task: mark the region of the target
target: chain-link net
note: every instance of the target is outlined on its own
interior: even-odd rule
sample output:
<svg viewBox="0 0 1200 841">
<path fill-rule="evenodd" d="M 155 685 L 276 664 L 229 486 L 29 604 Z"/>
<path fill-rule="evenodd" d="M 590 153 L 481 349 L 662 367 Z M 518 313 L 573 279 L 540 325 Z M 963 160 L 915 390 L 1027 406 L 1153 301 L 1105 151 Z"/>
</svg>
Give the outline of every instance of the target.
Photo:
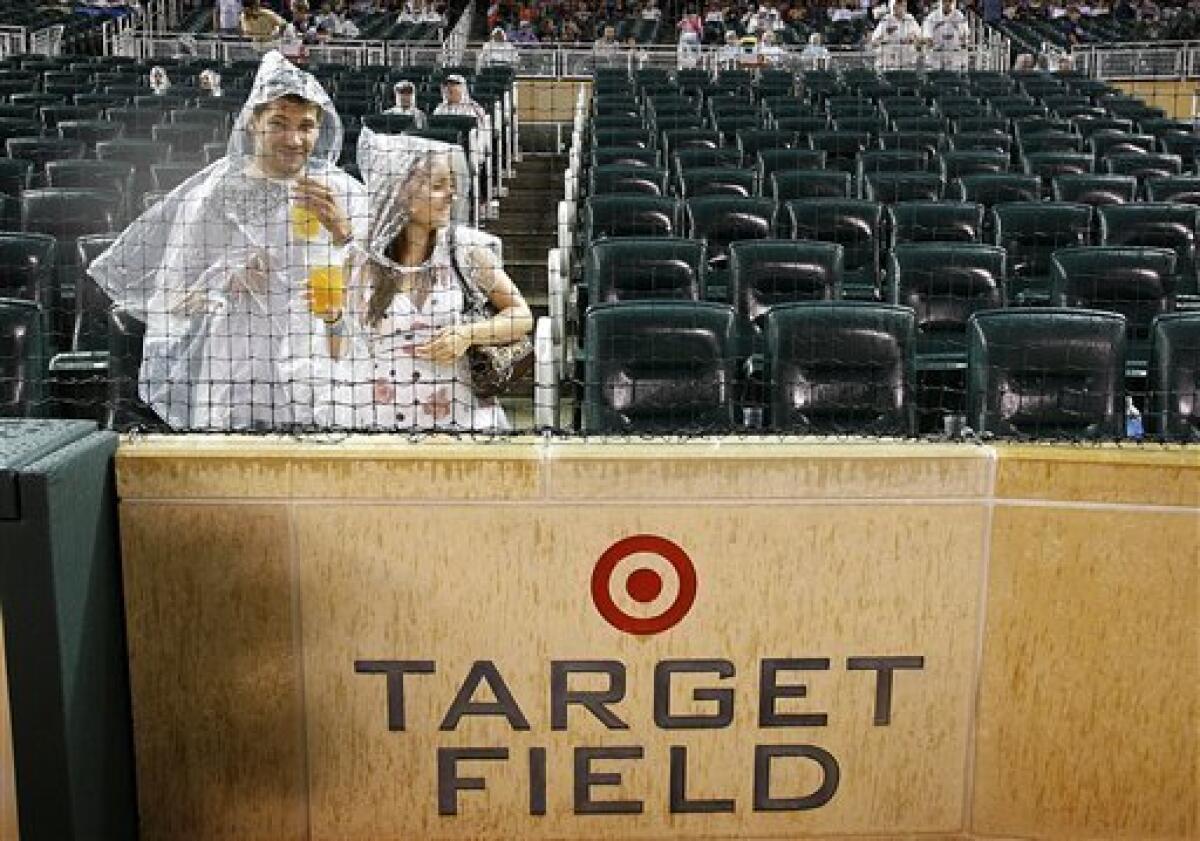
<svg viewBox="0 0 1200 841">
<path fill-rule="evenodd" d="M 90 417 L 114 429 L 241 432 L 445 432 L 488 437 L 534 431 L 578 435 L 808 435 L 1097 440 L 1200 437 L 1196 260 L 1200 186 L 1189 90 L 1147 82 L 1133 92 L 1080 75 L 943 70 L 597 69 L 589 79 L 517 79 L 511 62 L 480 56 L 468 66 L 296 66 L 275 53 L 258 63 L 167 63 L 160 75 L 148 63 L 96 61 L 86 91 L 9 95 L 0 112 L 8 156 L 0 161 L 6 231 L 0 233 L 0 409 L 5 415 Z"/>
</svg>

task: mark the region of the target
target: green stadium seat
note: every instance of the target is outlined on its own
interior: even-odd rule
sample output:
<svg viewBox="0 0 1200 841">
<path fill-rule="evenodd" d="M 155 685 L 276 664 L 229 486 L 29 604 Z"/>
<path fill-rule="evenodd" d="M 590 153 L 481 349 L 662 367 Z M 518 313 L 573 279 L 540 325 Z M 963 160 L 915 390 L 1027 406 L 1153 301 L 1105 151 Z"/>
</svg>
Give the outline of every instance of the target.
<svg viewBox="0 0 1200 841">
<path fill-rule="evenodd" d="M 1049 184 L 1051 180 L 1061 175 L 1092 175 L 1095 161 L 1092 155 L 1086 153 L 1045 151 L 1026 154 L 1023 159 L 1023 168 L 1025 173 L 1039 177 L 1044 184 Z"/>
<path fill-rule="evenodd" d="M 964 176 L 952 183 L 949 196 L 958 200 L 976 202 L 988 207 L 1005 202 L 1038 201 L 1041 197 L 1041 182 L 1037 176 L 1022 174 L 1011 173 L 1007 174 L 983 174 Z"/>
<path fill-rule="evenodd" d="M 595 242 L 588 252 L 583 275 L 589 298 L 594 303 L 612 303 L 645 300 L 702 300 L 704 296 L 704 247 L 701 242 L 676 238 L 627 238 Z"/>
<path fill-rule="evenodd" d="M 616 433 L 675 434 L 719 433 L 731 431 L 734 422 L 735 372 L 735 313 L 730 305 L 705 302 L 654 302 L 601 304 L 590 309 L 587 316 L 583 420 L 584 432 L 594 434 Z"/>
<path fill-rule="evenodd" d="M 757 177 L 753 170 L 730 167 L 693 168 L 684 172 L 680 180 L 682 197 L 686 199 L 700 196 L 717 195 L 751 197 L 756 194 Z"/>
<path fill-rule="evenodd" d="M 737 310 L 742 338 L 740 356 L 746 356 L 761 351 L 761 332 L 763 319 L 774 307 L 798 301 L 833 301 L 841 298 L 844 250 L 838 244 L 810 241 L 782 240 L 760 240 L 734 243 L 730 249 L 729 298 Z"/>
<path fill-rule="evenodd" d="M 1200 442 L 1200 312 L 1159 315 L 1151 325 L 1148 405 L 1145 414 L 1148 430 L 1168 440 L 1192 443 Z"/>
<path fill-rule="evenodd" d="M 966 349 L 966 322 L 975 311 L 1004 307 L 1005 301 L 1006 256 L 1002 248 L 971 243 L 905 243 L 892 248 L 889 261 L 890 303 L 911 307 L 915 313 L 918 333 L 917 355 L 940 354 L 962 354 Z"/>
<path fill-rule="evenodd" d="M 1137 179 L 1130 176 L 1098 175 L 1086 175 L 1060 175 L 1052 178 L 1052 196 L 1054 201 L 1086 204 L 1095 207 L 1112 204 L 1122 204 L 1136 201 L 1138 184 Z M 1196 198 L 1200 202 L 1200 193 Z"/>
<path fill-rule="evenodd" d="M 47 350 L 44 332 L 44 318 L 40 306 L 34 301 L 0 298 L 0 418 L 22 418 L 44 416 L 42 404 L 43 400 Z"/>
<path fill-rule="evenodd" d="M 609 147 L 609 148 L 592 149 L 591 158 L 592 166 L 611 165 L 658 167 L 659 163 L 659 154 L 656 149 L 635 147 Z"/>
<path fill-rule="evenodd" d="M 883 215 L 883 205 L 866 200 L 847 198 L 813 198 L 788 202 L 784 207 L 785 218 L 792 238 L 836 243 L 843 246 L 843 295 L 847 298 L 877 300 L 879 295 L 880 259 Z"/>
<path fill-rule="evenodd" d="M 1144 135 L 1112 131 L 1106 131 L 1095 132 L 1089 139 L 1091 150 L 1098 160 L 1113 155 L 1148 154 L 1156 151 L 1157 139 L 1150 135 Z"/>
<path fill-rule="evenodd" d="M 880 148 L 887 150 L 901 150 L 920 151 L 927 155 L 929 160 L 933 160 L 943 151 L 947 143 L 945 134 L 938 132 L 894 131 L 881 133 L 878 138 Z"/>
<path fill-rule="evenodd" d="M 1179 176 L 1163 178 L 1149 178 L 1145 181 L 1147 197 L 1151 202 L 1166 202 L 1180 204 L 1200 205 L 1200 177 L 1194 176 Z"/>
<path fill-rule="evenodd" d="M 809 149 L 765 149 L 758 152 L 757 169 L 760 184 L 767 185 L 772 172 L 782 170 L 805 169 L 824 169 L 826 160 L 826 152 Z"/>
<path fill-rule="evenodd" d="M 914 421 L 909 395 L 912 388 L 915 332 L 913 312 L 908 308 L 861 302 L 783 304 L 772 309 L 765 317 L 765 348 L 764 361 L 767 398 L 766 423 L 775 432 L 805 434 L 913 435 Z"/>
<path fill-rule="evenodd" d="M 199 171 L 199 165 L 194 163 L 166 163 L 152 165 L 151 170 L 153 189 L 162 192 L 168 192 L 174 189 Z"/>
<path fill-rule="evenodd" d="M 783 203 L 799 199 L 818 198 L 850 198 L 852 193 L 852 181 L 849 173 L 819 169 L 775 171 L 770 177 L 769 192 L 773 199 L 782 206 Z"/>
<path fill-rule="evenodd" d="M 949 146 L 955 151 L 985 151 L 1007 155 L 1011 154 L 1013 141 L 1011 136 L 1000 132 L 992 131 L 966 132 L 953 133 L 948 136 Z"/>
<path fill-rule="evenodd" d="M 1101 244 L 1106 246 L 1168 248 L 1176 254 L 1176 275 L 1175 294 L 1197 295 L 1196 267 L 1197 233 L 1200 228 L 1200 208 L 1188 204 L 1133 203 L 1103 207 L 1099 211 Z"/>
<path fill-rule="evenodd" d="M 969 320 L 967 422 L 979 433 L 1006 438 L 1118 438 L 1124 434 L 1125 402 L 1124 374 L 1125 326 L 1123 318 L 1109 313 L 1072 310 L 1043 309 L 1023 311 L 994 311 L 977 313 Z"/>
<path fill-rule="evenodd" d="M 600 238 L 621 237 L 674 236 L 678 234 L 682 212 L 680 203 L 675 198 L 633 194 L 588 197 L 585 203 L 584 212 L 585 246 Z"/>
<path fill-rule="evenodd" d="M 986 173 L 1007 173 L 1011 165 L 1010 155 L 987 151 L 953 151 L 940 154 L 940 160 L 942 177 L 948 182 L 966 175 Z"/>
<path fill-rule="evenodd" d="M 1104 163 L 1108 173 L 1116 175 L 1128 175 L 1139 179 L 1172 177 L 1183 174 L 1183 162 L 1181 156 L 1172 154 L 1151 153 L 1146 154 L 1110 155 L 1104 158 Z"/>
<path fill-rule="evenodd" d="M 590 173 L 590 192 L 595 195 L 631 193 L 637 193 L 658 196 L 666 195 L 668 176 L 666 169 L 611 164 L 592 167 Z"/>
<path fill-rule="evenodd" d="M 1027 157 L 1034 154 L 1043 153 L 1083 153 L 1085 141 L 1081 135 L 1066 132 L 1048 131 L 1040 133 L 1021 136 L 1019 143 L 1022 156 Z"/>
<path fill-rule="evenodd" d="M 1008 254 L 1007 267 L 1008 299 L 1023 306 L 1044 305 L 1049 302 L 1053 253 L 1059 249 L 1089 245 L 1091 240 L 1093 210 L 1089 205 L 1051 202 L 1017 202 L 998 204 L 992 207 L 991 235 L 993 244 L 1003 247 Z"/>
<path fill-rule="evenodd" d="M 797 133 L 785 130 L 757 129 L 737 133 L 736 144 L 741 151 L 743 165 L 749 166 L 757 161 L 760 152 L 771 149 L 795 149 L 801 140 Z"/>
<path fill-rule="evenodd" d="M 708 270 L 725 270 L 728 266 L 730 244 L 738 241 L 770 238 L 775 230 L 775 201 L 767 198 L 749 198 L 726 196 L 704 196 L 687 200 L 685 204 L 687 219 L 687 236 L 705 242 Z"/>
<path fill-rule="evenodd" d="M 826 132 L 816 132 L 809 135 L 810 144 L 813 149 L 826 152 L 827 167 L 853 173 L 855 169 L 858 155 L 872 145 L 870 134 L 863 132 L 839 131 L 830 131 Z"/>
<path fill-rule="evenodd" d="M 1176 276 L 1176 254 L 1174 249 L 1112 246 L 1059 249 L 1053 256 L 1052 302 L 1055 306 L 1103 310 L 1118 313 L 1125 317 L 1131 359 L 1145 359 L 1150 325 L 1155 316 L 1174 310 L 1174 280 Z"/>
<path fill-rule="evenodd" d="M 945 184 L 940 174 L 920 172 L 878 172 L 866 174 L 865 179 L 864 199 L 889 204 L 904 201 L 934 201 L 943 198 Z"/>
<path fill-rule="evenodd" d="M 897 202 L 887 208 L 892 249 L 903 242 L 978 242 L 982 239 L 985 210 L 982 205 L 966 202 L 932 201 Z"/>
</svg>

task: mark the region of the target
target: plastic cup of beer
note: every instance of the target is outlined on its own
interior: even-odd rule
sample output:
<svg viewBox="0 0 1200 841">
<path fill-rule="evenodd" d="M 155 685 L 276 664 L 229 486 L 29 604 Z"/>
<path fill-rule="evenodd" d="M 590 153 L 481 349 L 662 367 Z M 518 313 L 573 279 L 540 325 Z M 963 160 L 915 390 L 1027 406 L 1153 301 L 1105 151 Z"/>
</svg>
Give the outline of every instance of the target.
<svg viewBox="0 0 1200 841">
<path fill-rule="evenodd" d="M 319 317 L 327 317 L 343 310 L 345 303 L 345 284 L 342 266 L 319 266 L 311 269 L 308 278 L 309 282 L 310 306 L 313 315 Z"/>
<path fill-rule="evenodd" d="M 293 234 L 298 240 L 309 241 L 316 239 L 320 232 L 321 226 L 319 219 L 313 212 L 297 204 L 292 204 L 291 209 L 291 221 Z"/>
</svg>

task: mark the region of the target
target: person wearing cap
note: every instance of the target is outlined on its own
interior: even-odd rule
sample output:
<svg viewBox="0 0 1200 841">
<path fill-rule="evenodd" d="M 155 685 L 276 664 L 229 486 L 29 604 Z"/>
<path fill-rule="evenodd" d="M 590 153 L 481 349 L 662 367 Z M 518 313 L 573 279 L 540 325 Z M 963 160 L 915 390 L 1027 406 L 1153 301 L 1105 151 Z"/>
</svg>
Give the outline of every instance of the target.
<svg viewBox="0 0 1200 841">
<path fill-rule="evenodd" d="M 475 117 L 480 131 L 486 135 L 490 135 L 490 121 L 486 110 L 471 98 L 465 79 L 462 75 L 456 74 L 448 75 L 442 85 L 443 101 L 436 106 L 434 115 L 459 115 Z"/>
<path fill-rule="evenodd" d="M 389 114 L 395 114 L 412 117 L 413 127 L 417 129 L 424 129 L 427 124 L 426 114 L 415 105 L 415 87 L 413 82 L 408 80 L 399 80 L 394 86 L 395 105 L 383 112 Z"/>
<path fill-rule="evenodd" d="M 489 40 L 483 44 L 479 58 L 479 68 L 492 66 L 514 67 L 518 64 L 520 59 L 519 54 L 515 46 L 509 42 L 504 29 L 498 26 L 492 29 Z"/>
</svg>

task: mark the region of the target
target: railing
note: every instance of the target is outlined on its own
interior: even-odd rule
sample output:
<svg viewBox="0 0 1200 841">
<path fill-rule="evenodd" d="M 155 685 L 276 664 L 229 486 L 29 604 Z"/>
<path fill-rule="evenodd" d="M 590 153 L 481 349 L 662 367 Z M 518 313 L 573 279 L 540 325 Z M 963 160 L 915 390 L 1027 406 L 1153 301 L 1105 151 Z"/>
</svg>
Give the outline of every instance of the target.
<svg viewBox="0 0 1200 841">
<path fill-rule="evenodd" d="M 14 26 L 0 26 L 0 58 L 26 53 L 28 49 L 28 31 L 26 27 Z"/>
<path fill-rule="evenodd" d="M 293 43 L 278 40 L 256 41 L 240 37 L 200 35 L 177 32 L 154 34 L 142 29 L 130 30 L 115 33 L 111 43 L 112 54 L 148 59 L 188 55 L 207 60 L 225 62 L 258 58 L 268 50 L 277 49 L 294 58 L 302 58 L 309 62 L 340 63 L 352 66 L 383 65 L 398 67 L 413 65 L 437 65 L 444 59 L 444 44 L 437 42 L 399 42 L 375 40 L 341 40 L 317 45 Z"/>
<path fill-rule="evenodd" d="M 1200 41 L 1159 41 L 1155 42 L 1130 42 L 1086 45 L 1073 50 L 1071 54 L 1074 69 L 1099 79 L 1180 79 L 1200 77 Z"/>
<path fill-rule="evenodd" d="M 471 27 L 476 11 L 476 0 L 472 0 L 463 10 L 458 20 L 450 31 L 443 45 L 443 62 L 448 65 L 459 65 L 465 52 Z"/>
<path fill-rule="evenodd" d="M 640 45 L 630 48 L 617 48 L 607 51 L 577 45 L 540 43 L 516 45 L 519 59 L 516 69 L 521 76 L 588 77 L 601 68 L 617 68 L 629 71 L 655 67 L 673 70 L 682 66 L 702 68 L 714 72 L 726 64 L 721 47 L 703 47 L 685 52 L 674 46 L 660 45 Z M 953 52 L 931 52 L 909 47 L 875 50 L 829 48 L 829 59 L 815 61 L 803 58 L 801 47 L 783 47 L 770 65 L 792 71 L 825 67 L 843 69 L 866 67 L 883 70 L 906 68 L 1004 70 L 1008 68 L 1008 42 L 996 33 L 972 45 L 969 49 Z M 462 64 L 473 65 L 479 62 L 479 49 L 464 52 Z"/>
</svg>

